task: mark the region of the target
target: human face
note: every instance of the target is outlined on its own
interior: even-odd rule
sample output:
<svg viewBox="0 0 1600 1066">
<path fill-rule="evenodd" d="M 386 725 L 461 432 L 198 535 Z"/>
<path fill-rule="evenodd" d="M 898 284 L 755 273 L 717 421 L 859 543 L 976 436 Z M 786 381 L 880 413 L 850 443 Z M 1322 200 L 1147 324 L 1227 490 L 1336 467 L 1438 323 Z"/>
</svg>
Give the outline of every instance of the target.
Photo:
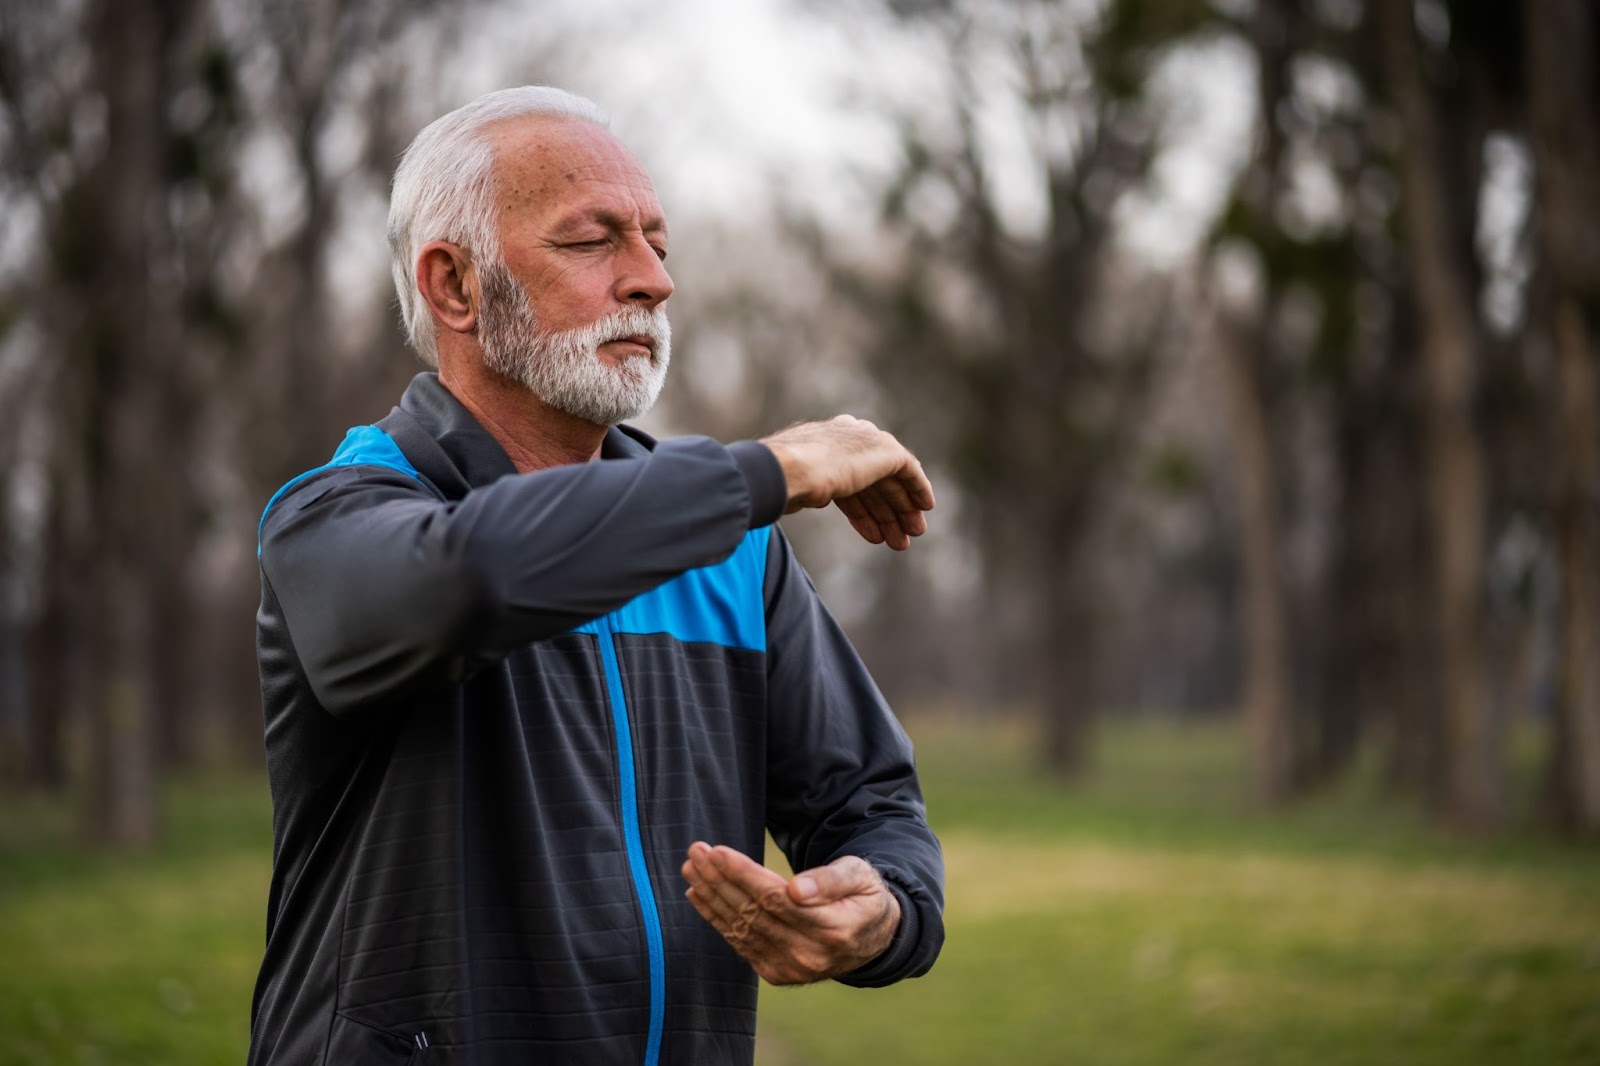
<svg viewBox="0 0 1600 1066">
<path fill-rule="evenodd" d="M 610 426 L 642 415 L 652 407 L 663 385 L 670 362 L 670 327 L 662 307 L 627 306 L 584 326 L 551 332 L 540 327 L 525 288 L 502 263 L 480 264 L 482 306 L 477 328 L 484 364 L 492 373 L 519 382 L 550 407 L 596 425 Z M 647 354 L 624 357 L 617 366 L 601 360 L 598 350 L 607 343 L 633 337 L 649 349 Z"/>
<path fill-rule="evenodd" d="M 628 150 L 608 132 L 592 124 L 568 118 L 544 116 L 509 120 L 487 131 L 496 150 L 496 200 L 503 265 L 525 288 L 540 330 L 555 335 L 583 327 L 629 307 L 651 312 L 669 298 L 674 287 L 663 263 L 667 253 L 667 225 L 648 175 Z M 609 366 L 620 367 L 627 359 L 651 357 L 654 341 L 642 335 L 600 343 L 596 355 Z"/>
</svg>

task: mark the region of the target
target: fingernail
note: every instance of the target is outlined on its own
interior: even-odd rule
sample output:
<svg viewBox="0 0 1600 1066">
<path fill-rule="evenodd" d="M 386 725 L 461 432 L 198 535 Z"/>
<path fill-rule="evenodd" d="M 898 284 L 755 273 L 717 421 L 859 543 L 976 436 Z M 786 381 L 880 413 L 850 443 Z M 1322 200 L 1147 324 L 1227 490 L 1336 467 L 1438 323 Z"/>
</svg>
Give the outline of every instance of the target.
<svg viewBox="0 0 1600 1066">
<path fill-rule="evenodd" d="M 795 892 L 799 899 L 808 900 L 815 897 L 818 893 L 818 888 L 814 880 L 808 876 L 800 876 L 795 879 Z"/>
</svg>

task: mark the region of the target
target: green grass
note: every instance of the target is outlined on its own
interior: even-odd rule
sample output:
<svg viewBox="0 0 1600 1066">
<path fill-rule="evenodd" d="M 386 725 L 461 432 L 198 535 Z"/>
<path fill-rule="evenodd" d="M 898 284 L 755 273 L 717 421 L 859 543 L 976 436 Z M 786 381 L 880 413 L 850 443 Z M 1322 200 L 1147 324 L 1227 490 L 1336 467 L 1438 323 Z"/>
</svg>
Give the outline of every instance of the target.
<svg viewBox="0 0 1600 1066">
<path fill-rule="evenodd" d="M 1238 741 L 1225 726 L 1118 725 L 1103 738 L 1100 773 L 1074 789 L 1050 786 L 1029 773 L 1025 736 L 1016 728 L 914 721 L 932 819 L 945 841 L 950 872 L 947 949 L 932 975 L 887 990 L 861 991 L 832 986 L 763 991 L 761 1066 L 824 1066 L 829 1063 L 1203 1065 L 1209 1064 L 1539 1066 L 1600 1063 L 1600 853 L 1527 834 L 1483 843 L 1439 833 L 1360 782 L 1284 812 L 1259 812 L 1245 799 Z M 70 819 L 58 806 L 7 800 L 0 814 L 0 1064 L 229 1065 L 243 1062 L 249 1001 L 261 944 L 270 837 L 265 785 L 257 779 L 188 781 L 169 790 L 170 839 L 150 856 L 93 855 L 62 844 Z"/>
<path fill-rule="evenodd" d="M 12 801 L 0 821 L 0 1032 L 0 1065 L 140 1066 L 243 1063 L 247 1039 L 249 1002 L 264 937 L 265 896 L 270 868 L 270 812 L 264 779 L 189 781 L 168 790 L 169 834 L 156 853 L 137 856 L 85 852 L 70 845 L 70 813 L 56 806 Z"/>
<path fill-rule="evenodd" d="M 1030 774 L 1025 739 L 1015 728 L 992 727 L 976 738 L 971 728 L 925 723 L 916 732 L 932 820 L 944 839 L 949 870 L 948 943 L 932 975 L 888 989 L 863 993 L 834 986 L 762 992 L 763 1063 L 1088 1064 L 1137 1066 L 1263 1064 L 1439 1066 L 1600 1063 L 1600 855 L 1530 835 L 1485 842 L 1440 835 L 1414 813 L 1380 801 L 1363 781 L 1283 812 L 1261 812 L 1248 803 L 1239 739 L 1226 728 L 1155 723 L 1122 725 L 1104 737 L 1100 774 L 1075 789 L 1048 786 Z"/>
</svg>

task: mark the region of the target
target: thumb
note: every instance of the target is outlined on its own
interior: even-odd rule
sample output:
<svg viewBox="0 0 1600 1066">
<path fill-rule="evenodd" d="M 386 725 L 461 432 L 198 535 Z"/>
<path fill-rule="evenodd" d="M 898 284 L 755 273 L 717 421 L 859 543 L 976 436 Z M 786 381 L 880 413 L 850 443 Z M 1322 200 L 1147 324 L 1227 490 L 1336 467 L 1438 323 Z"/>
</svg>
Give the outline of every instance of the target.
<svg viewBox="0 0 1600 1066">
<path fill-rule="evenodd" d="M 811 906 L 825 905 L 850 896 L 864 894 L 875 890 L 881 882 L 878 874 L 867 862 L 856 856 L 844 856 L 827 865 L 800 872 L 789 882 L 788 891 L 791 899 L 800 904 Z"/>
</svg>

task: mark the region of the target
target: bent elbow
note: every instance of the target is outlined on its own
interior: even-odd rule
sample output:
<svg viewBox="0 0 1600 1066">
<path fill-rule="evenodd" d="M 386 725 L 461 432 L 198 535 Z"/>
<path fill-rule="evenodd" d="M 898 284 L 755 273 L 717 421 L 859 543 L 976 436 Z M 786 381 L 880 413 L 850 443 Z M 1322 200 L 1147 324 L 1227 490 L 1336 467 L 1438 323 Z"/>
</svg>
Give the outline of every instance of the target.
<svg viewBox="0 0 1600 1066">
<path fill-rule="evenodd" d="M 480 630 L 491 608 L 473 588 L 460 587 L 427 597 L 426 607 L 390 605 L 390 610 L 369 611 L 364 625 L 350 618 L 325 640 L 318 642 L 322 654 L 300 656 L 307 679 L 320 704 L 336 718 L 395 701 L 421 689 L 460 681 L 472 656 L 473 634 Z"/>
</svg>

